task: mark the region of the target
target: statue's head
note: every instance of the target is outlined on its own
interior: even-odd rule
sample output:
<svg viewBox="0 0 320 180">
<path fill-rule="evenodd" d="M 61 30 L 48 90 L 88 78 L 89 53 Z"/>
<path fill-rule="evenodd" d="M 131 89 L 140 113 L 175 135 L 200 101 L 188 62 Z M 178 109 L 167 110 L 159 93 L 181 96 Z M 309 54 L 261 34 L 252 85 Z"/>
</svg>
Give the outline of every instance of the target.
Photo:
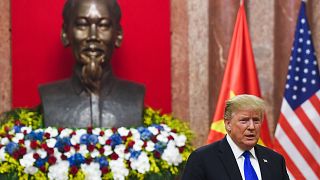
<svg viewBox="0 0 320 180">
<path fill-rule="evenodd" d="M 95 92 L 97 87 L 102 77 L 105 68 L 110 63 L 111 57 L 115 47 L 119 47 L 121 45 L 122 37 L 122 29 L 120 24 L 121 14 L 120 8 L 116 0 L 67 0 L 63 10 L 63 27 L 61 37 L 64 46 L 71 46 L 75 58 L 77 63 L 77 67 L 81 67 L 80 77 L 83 84 L 87 86 L 90 91 Z"/>
</svg>

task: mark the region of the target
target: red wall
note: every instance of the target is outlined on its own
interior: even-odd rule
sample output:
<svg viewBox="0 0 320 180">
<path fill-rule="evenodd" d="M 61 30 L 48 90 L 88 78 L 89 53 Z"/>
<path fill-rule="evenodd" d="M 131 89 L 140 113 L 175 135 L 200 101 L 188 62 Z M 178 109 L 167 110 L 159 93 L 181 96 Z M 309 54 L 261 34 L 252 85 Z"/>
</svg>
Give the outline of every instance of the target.
<svg viewBox="0 0 320 180">
<path fill-rule="evenodd" d="M 65 78 L 70 76 L 74 61 L 70 49 L 65 49 L 60 42 L 60 35 L 62 20 L 62 9 L 64 0 L 11 0 L 12 30 L 12 57 L 13 101 L 13 107 L 32 107 L 38 105 L 40 101 L 37 88 L 39 84 Z M 115 74 L 123 78 L 142 83 L 146 85 L 146 95 L 145 104 L 154 108 L 163 110 L 163 112 L 171 112 L 171 100 L 170 46 L 170 4 L 169 0 L 118 0 L 122 10 L 122 19 L 121 23 L 124 31 L 124 39 L 121 47 L 116 50 L 112 61 Z"/>
</svg>

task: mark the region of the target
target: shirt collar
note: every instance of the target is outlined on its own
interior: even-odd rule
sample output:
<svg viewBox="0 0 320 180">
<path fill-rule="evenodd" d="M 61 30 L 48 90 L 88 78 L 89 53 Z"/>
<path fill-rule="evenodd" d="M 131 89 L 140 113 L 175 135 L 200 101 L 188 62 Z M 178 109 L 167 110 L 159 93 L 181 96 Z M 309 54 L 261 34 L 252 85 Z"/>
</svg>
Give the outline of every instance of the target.
<svg viewBox="0 0 320 180">
<path fill-rule="evenodd" d="M 241 158 L 243 153 L 244 153 L 244 150 L 243 150 L 235 144 L 235 143 L 229 135 L 228 133 L 226 136 L 226 138 L 231 148 L 236 159 Z M 253 148 L 249 150 L 252 156 L 256 159 L 257 159 L 254 148 Z"/>
</svg>

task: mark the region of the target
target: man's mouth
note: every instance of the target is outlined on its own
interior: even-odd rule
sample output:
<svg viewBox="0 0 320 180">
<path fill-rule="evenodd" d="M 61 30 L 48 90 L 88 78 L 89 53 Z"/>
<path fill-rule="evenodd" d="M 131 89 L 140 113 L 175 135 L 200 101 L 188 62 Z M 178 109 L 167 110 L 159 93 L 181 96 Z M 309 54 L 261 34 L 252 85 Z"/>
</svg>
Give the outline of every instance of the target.
<svg viewBox="0 0 320 180">
<path fill-rule="evenodd" d="M 96 47 L 98 46 L 93 45 L 89 45 L 89 47 L 83 49 L 82 52 L 85 55 L 91 57 L 99 57 L 103 55 L 104 53 L 104 51 L 100 48 Z"/>
</svg>

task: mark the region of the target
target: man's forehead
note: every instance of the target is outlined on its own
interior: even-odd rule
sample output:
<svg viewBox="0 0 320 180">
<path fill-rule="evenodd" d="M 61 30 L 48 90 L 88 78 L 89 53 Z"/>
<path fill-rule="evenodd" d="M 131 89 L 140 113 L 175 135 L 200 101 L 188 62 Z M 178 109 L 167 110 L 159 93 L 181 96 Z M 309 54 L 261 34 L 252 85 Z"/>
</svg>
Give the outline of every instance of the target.
<svg viewBox="0 0 320 180">
<path fill-rule="evenodd" d="M 95 15 L 99 14 L 103 16 L 109 16 L 110 14 L 109 10 L 110 6 L 110 1 L 106 0 L 76 0 L 74 5 L 72 6 L 70 10 L 72 13 L 73 14 L 84 16 L 91 14 Z"/>
</svg>

